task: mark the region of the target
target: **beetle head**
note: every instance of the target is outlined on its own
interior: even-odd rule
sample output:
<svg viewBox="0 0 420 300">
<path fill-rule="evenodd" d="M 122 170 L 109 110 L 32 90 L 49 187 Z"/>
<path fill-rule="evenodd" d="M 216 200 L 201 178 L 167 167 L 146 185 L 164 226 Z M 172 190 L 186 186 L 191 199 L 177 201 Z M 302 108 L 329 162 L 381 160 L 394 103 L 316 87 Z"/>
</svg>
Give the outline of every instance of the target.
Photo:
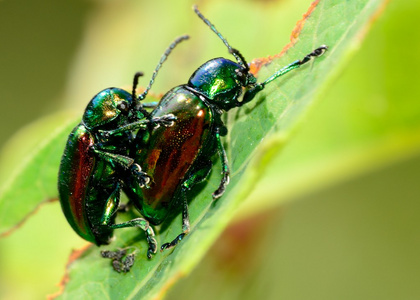
<svg viewBox="0 0 420 300">
<path fill-rule="evenodd" d="M 253 84 L 256 82 L 256 78 L 245 68 L 241 65 L 225 58 L 215 58 L 205 63 L 196 70 L 189 80 L 188 86 L 207 97 L 213 105 L 225 110 L 238 106 L 239 102 L 238 99 L 242 92 L 243 88 Z"/>
<path fill-rule="evenodd" d="M 138 118 L 138 116 L 133 116 L 134 111 L 132 97 L 130 93 L 124 90 L 117 88 L 109 88 L 100 92 L 92 98 L 92 100 L 88 103 L 83 116 L 83 122 L 87 128 L 92 129 L 114 122 L 121 124 L 127 123 L 130 118 Z"/>
</svg>

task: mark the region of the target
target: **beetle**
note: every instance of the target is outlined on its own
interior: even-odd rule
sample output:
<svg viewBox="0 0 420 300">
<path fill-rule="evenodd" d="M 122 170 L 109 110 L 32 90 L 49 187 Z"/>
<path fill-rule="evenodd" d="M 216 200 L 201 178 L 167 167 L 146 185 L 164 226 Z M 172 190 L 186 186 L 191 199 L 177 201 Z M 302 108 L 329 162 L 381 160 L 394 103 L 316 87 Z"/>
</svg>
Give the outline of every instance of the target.
<svg viewBox="0 0 420 300">
<path fill-rule="evenodd" d="M 225 58 L 217 58 L 209 60 L 197 69 L 186 84 L 175 87 L 165 94 L 155 109 L 151 112 L 152 117 L 159 118 L 169 114 L 177 117 L 174 126 L 155 128 L 147 137 L 147 141 L 143 142 L 145 135 L 137 139 L 135 152 L 129 154 L 136 162 L 141 163 L 143 169 L 152 179 L 149 189 L 143 189 L 137 184 L 135 179 L 126 181 L 128 187 L 126 194 L 138 209 L 144 218 L 154 225 L 161 224 L 168 216 L 176 204 L 180 203 L 182 208 L 182 232 L 173 241 L 161 245 L 161 251 L 171 248 L 178 244 L 190 230 L 187 193 L 195 185 L 205 180 L 213 166 L 213 158 L 218 152 L 222 167 L 222 174 L 220 184 L 212 196 L 215 200 L 222 196 L 229 182 L 229 168 L 225 150 L 220 138 L 228 133 L 221 119 L 222 113 L 235 107 L 239 107 L 253 100 L 256 94 L 264 89 L 265 85 L 294 69 L 298 68 L 312 59 L 320 56 L 328 49 L 324 44 L 307 55 L 301 60 L 296 61 L 279 70 L 263 82 L 259 83 L 250 71 L 248 64 L 239 51 L 231 47 L 210 21 L 203 16 L 195 5 L 194 10 L 197 15 L 222 41 L 236 60 L 236 62 Z M 238 99 L 245 89 L 242 101 Z"/>
<path fill-rule="evenodd" d="M 152 253 L 156 253 L 157 245 L 154 232 L 148 221 L 143 218 L 136 218 L 123 223 L 115 224 L 115 218 L 119 207 L 121 190 L 125 189 L 124 179 L 130 177 L 130 185 L 134 184 L 140 189 L 148 186 L 151 178 L 142 170 L 141 165 L 128 156 L 132 144 L 136 135 L 140 136 L 149 129 L 160 126 L 165 127 L 171 127 L 176 119 L 170 114 L 154 117 L 148 113 L 140 102 L 145 98 L 153 83 L 157 73 L 161 66 L 175 46 L 190 37 L 182 35 L 172 43 L 164 54 L 155 70 L 148 86 L 142 94 L 137 97 L 136 89 L 141 72 L 135 74 L 131 93 L 119 88 L 109 88 L 100 92 L 91 99 L 86 108 L 81 122 L 73 129 L 68 138 L 60 165 L 58 177 L 58 185 L 59 197 L 63 213 L 74 230 L 80 237 L 99 246 L 110 242 L 114 229 L 129 227 L 139 227 L 144 231 L 147 237 L 148 247 L 147 255 L 150 259 Z"/>
</svg>

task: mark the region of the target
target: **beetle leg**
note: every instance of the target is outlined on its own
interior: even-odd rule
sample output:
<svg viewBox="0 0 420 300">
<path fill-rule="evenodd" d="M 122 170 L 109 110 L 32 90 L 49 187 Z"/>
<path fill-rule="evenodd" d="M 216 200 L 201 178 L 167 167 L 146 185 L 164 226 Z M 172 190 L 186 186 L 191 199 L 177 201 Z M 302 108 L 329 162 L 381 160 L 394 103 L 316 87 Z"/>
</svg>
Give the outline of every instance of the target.
<svg viewBox="0 0 420 300">
<path fill-rule="evenodd" d="M 148 119 L 145 119 L 131 123 L 125 125 L 113 130 L 98 130 L 98 133 L 102 135 L 103 137 L 108 138 L 111 136 L 122 133 L 128 131 L 134 131 L 140 129 L 146 129 L 147 125 L 150 121 Z"/>
<path fill-rule="evenodd" d="M 91 148 L 98 157 L 105 160 L 114 165 L 117 164 L 125 169 L 130 169 L 130 171 L 138 180 L 140 187 L 146 186 L 150 183 L 151 179 L 145 172 L 143 172 L 141 166 L 136 163 L 134 163 L 134 159 L 130 158 L 130 157 L 118 154 L 112 153 L 97 149 L 94 145 Z"/>
<path fill-rule="evenodd" d="M 150 119 L 152 120 L 146 119 L 127 124 L 116 129 L 112 130 L 98 130 L 98 133 L 103 136 L 103 137 L 108 138 L 111 136 L 129 131 L 142 130 L 143 130 L 147 129 L 147 125 L 151 123 L 156 127 L 163 126 L 167 127 L 171 127 L 176 119 L 176 117 L 172 114 L 168 114 L 161 117 L 157 117 Z"/>
<path fill-rule="evenodd" d="M 247 90 L 246 91 L 241 102 L 238 103 L 238 106 L 241 106 L 253 100 L 256 94 L 262 90 L 264 89 L 265 85 L 264 83 L 260 83 L 253 86 L 253 87 Z"/>
<path fill-rule="evenodd" d="M 98 149 L 98 147 L 94 145 L 89 148 L 100 158 L 110 163 L 111 163 L 114 167 L 116 164 L 126 169 L 130 168 L 134 163 L 134 159 L 130 158 L 130 157 L 118 154 L 112 153 L 102 150 Z"/>
<path fill-rule="evenodd" d="M 186 196 L 187 184 L 184 183 L 183 188 L 182 186 L 181 193 L 183 198 L 183 202 L 182 219 L 183 223 L 182 228 L 183 232 L 176 237 L 172 242 L 168 243 L 164 243 L 161 247 L 161 251 L 166 250 L 164 249 L 169 249 L 177 245 L 190 231 L 190 226 L 188 208 L 187 198 Z"/>
<path fill-rule="evenodd" d="M 115 229 L 131 227 L 138 227 L 144 231 L 146 235 L 147 241 L 149 248 L 147 252 L 147 257 L 150 258 L 157 252 L 157 243 L 154 237 L 155 235 L 152 227 L 150 227 L 149 222 L 142 218 L 137 218 L 123 223 L 115 224 L 110 224 L 112 218 L 118 210 L 119 206 L 120 198 L 120 189 L 121 191 L 120 183 L 117 183 L 114 190 L 109 197 L 107 201 L 101 221 L 101 225 L 107 227 L 111 229 Z"/>
<path fill-rule="evenodd" d="M 105 224 L 109 224 L 110 219 L 115 213 L 120 212 L 128 212 L 130 208 L 131 208 L 133 204 L 130 200 L 126 203 L 120 203 L 119 199 L 120 191 L 120 184 L 118 183 L 116 187 L 109 197 L 106 204 L 105 209 L 103 216 L 101 220 L 101 223 Z"/>
<path fill-rule="evenodd" d="M 112 218 L 118 210 L 119 205 L 120 201 L 120 183 L 116 183 L 113 191 L 109 197 L 108 197 L 101 220 L 101 225 L 109 226 L 110 221 L 111 223 Z"/>
<path fill-rule="evenodd" d="M 186 194 L 192 187 L 201 182 L 205 180 L 211 171 L 212 162 L 208 160 L 204 160 L 199 163 L 200 168 L 192 169 L 192 174 L 182 185 L 180 193 L 183 202 L 182 219 L 183 224 L 182 227 L 183 232 L 176 237 L 172 242 L 163 244 L 161 247 L 161 251 L 171 248 L 178 244 L 190 231 L 190 226 L 188 208 L 188 203 Z"/>
<path fill-rule="evenodd" d="M 137 179 L 137 181 L 140 187 L 145 187 L 147 188 L 149 183 L 151 182 L 151 178 L 147 173 L 143 172 L 140 166 L 136 163 L 134 163 L 131 168 L 131 172 Z"/>
<path fill-rule="evenodd" d="M 230 173 L 226 153 L 221 140 L 220 135 L 220 129 L 218 126 L 216 129 L 216 139 L 218 148 L 218 152 L 221 160 L 222 166 L 222 178 L 220 184 L 218 188 L 212 195 L 214 200 L 215 200 L 221 197 L 225 191 L 226 187 L 229 183 L 229 175 Z"/>
<path fill-rule="evenodd" d="M 238 106 L 241 106 L 251 101 L 255 96 L 259 92 L 264 89 L 265 85 L 269 83 L 279 77 L 295 69 L 296 69 L 305 64 L 314 58 L 318 57 L 322 55 L 327 51 L 328 47 L 323 45 L 314 50 L 303 58 L 303 59 L 295 61 L 284 67 L 276 72 L 263 82 L 256 84 L 251 88 L 245 92 L 243 99 Z"/>
<path fill-rule="evenodd" d="M 153 124 L 155 128 L 158 128 L 160 126 L 169 127 L 173 126 L 174 122 L 176 119 L 176 117 L 172 114 L 167 114 L 160 117 L 154 117 L 151 119 L 151 123 Z"/>
<path fill-rule="evenodd" d="M 157 243 L 155 239 L 155 234 L 152 227 L 150 225 L 148 221 L 142 218 L 137 218 L 123 223 L 115 224 L 109 224 L 108 227 L 112 229 L 115 229 L 131 227 L 138 227 L 144 231 L 146 235 L 147 242 L 149 246 L 147 253 L 147 257 L 150 259 L 153 253 L 154 255 L 157 251 Z"/>
</svg>

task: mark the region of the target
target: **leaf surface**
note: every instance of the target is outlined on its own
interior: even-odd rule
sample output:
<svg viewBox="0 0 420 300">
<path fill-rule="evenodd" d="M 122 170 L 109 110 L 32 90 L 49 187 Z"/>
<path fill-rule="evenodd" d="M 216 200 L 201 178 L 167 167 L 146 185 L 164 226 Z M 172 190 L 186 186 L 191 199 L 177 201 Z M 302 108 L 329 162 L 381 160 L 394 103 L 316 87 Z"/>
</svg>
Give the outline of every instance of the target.
<svg viewBox="0 0 420 300">
<path fill-rule="evenodd" d="M 189 208 L 192 231 L 175 250 L 160 252 L 150 261 L 145 258 L 147 247 L 142 234 L 135 230 L 116 230 L 116 242 L 106 248 L 133 247 L 137 254 L 137 260 L 131 272 L 121 275 L 113 271 L 108 261 L 100 258 L 98 248 L 92 247 L 69 266 L 69 280 L 60 298 L 69 299 L 81 298 L 148 299 L 161 297 L 174 282 L 191 271 L 226 226 L 243 200 L 250 194 L 258 182 L 266 176 L 264 172 L 271 161 L 272 157 L 282 149 L 313 102 L 326 89 L 360 43 L 374 16 L 385 2 L 377 0 L 363 1 L 341 1 L 321 0 L 313 3 L 305 18 L 294 32 L 291 47 L 280 56 L 266 62 L 257 74 L 260 82 L 285 65 L 304 56 L 319 46 L 325 44 L 329 46 L 329 50 L 324 56 L 273 82 L 250 103 L 241 109 L 230 111 L 225 119 L 229 132 L 225 142 L 231 169 L 231 182 L 222 199 L 213 204 L 211 194 L 219 185 L 221 168 L 218 159 L 206 183 L 197 187 L 193 192 L 195 196 L 190 202 Z M 58 197 L 55 190 L 57 169 L 68 132 L 78 122 L 73 120 L 59 128 L 39 146 L 37 152 L 22 165 L 0 196 L 0 210 L 3 214 L 0 218 L 0 230 L 6 232 L 18 223 L 43 200 Z M 159 244 L 172 240 L 181 230 L 181 217 L 179 215 L 162 226 L 157 238 Z M 9 204 L 11 198 L 25 202 L 25 207 L 16 209 Z"/>
</svg>

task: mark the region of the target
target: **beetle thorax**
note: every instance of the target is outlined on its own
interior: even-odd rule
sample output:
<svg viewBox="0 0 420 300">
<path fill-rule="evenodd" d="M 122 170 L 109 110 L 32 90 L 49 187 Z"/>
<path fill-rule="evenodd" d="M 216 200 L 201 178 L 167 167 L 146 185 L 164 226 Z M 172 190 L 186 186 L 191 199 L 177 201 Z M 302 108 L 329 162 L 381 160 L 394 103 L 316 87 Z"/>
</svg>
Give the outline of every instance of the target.
<svg viewBox="0 0 420 300">
<path fill-rule="evenodd" d="M 100 92 L 94 96 L 87 106 L 85 112 L 83 116 L 83 122 L 87 128 L 92 129 L 105 125 L 109 123 L 114 122 L 122 115 L 125 119 L 125 113 L 121 110 L 129 111 L 132 101 L 131 94 L 121 89 L 115 88 L 109 88 Z"/>
<path fill-rule="evenodd" d="M 198 68 L 190 78 L 188 85 L 190 87 L 201 94 L 207 97 L 210 103 L 222 109 L 227 110 L 237 106 L 238 102 L 238 98 L 242 92 L 242 88 L 247 85 L 247 81 L 248 72 L 240 65 L 230 60 L 223 58 L 218 58 L 210 60 Z"/>
</svg>

